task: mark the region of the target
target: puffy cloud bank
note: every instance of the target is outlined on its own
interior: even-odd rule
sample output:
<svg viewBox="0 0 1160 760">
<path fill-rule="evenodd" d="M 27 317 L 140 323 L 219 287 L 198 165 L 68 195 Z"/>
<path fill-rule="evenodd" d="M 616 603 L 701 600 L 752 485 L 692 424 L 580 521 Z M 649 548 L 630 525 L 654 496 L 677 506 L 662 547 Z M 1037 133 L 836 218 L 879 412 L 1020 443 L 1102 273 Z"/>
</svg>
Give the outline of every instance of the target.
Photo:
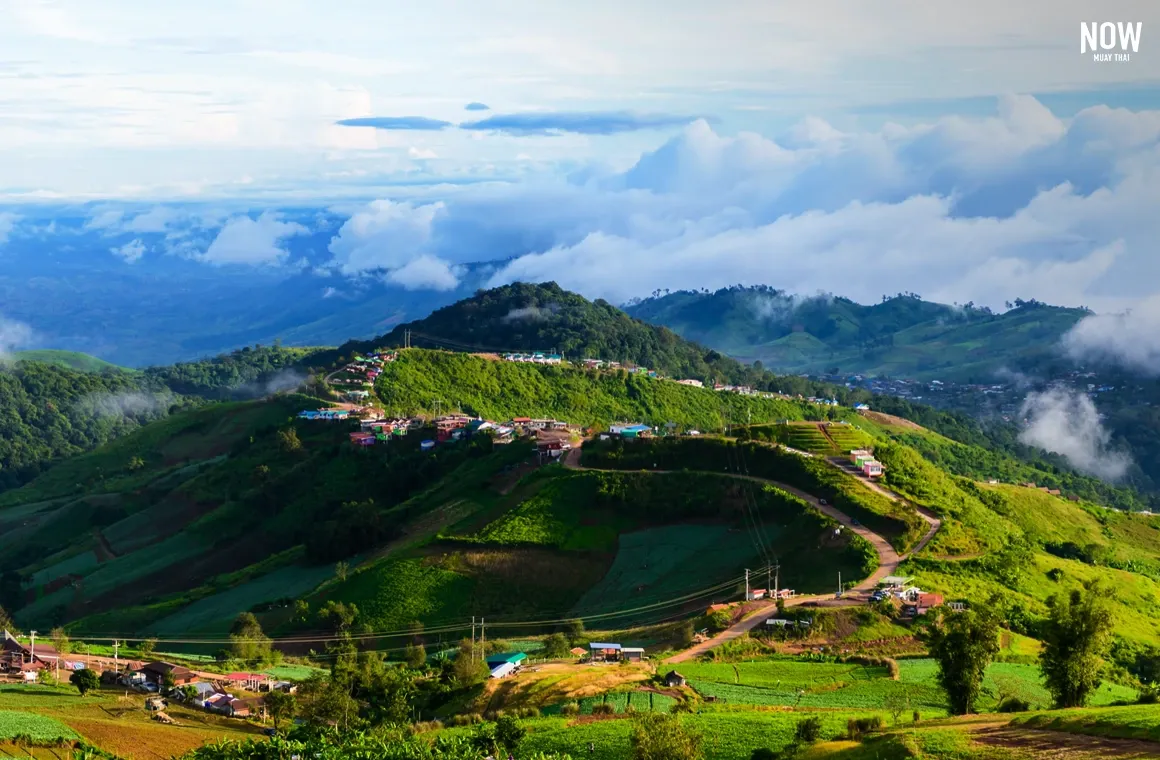
<svg viewBox="0 0 1160 760">
<path fill-rule="evenodd" d="M 335 267 L 349 274 L 379 269 L 392 273 L 421 260 L 403 279 L 419 286 L 448 287 L 462 263 L 505 260 L 490 282 L 553 280 L 587 295 L 621 301 L 662 288 L 717 288 L 739 283 L 768 284 L 796 293 L 834 292 L 871 303 L 884 295 L 910 290 L 930 299 L 1001 306 L 1015 297 L 1113 310 L 1150 294 L 1160 280 L 1160 258 L 1153 254 L 1160 218 L 1160 114 L 1095 107 L 1061 120 L 1030 96 L 1003 98 L 993 118 L 950 117 L 915 127 L 888 125 L 875 132 L 846 133 L 812 118 L 776 139 L 755 134 L 723 135 L 698 120 L 623 171 L 584 169 L 566 180 L 462 187 L 445 192 L 439 202 L 376 201 L 351 217 L 331 243 Z"/>
<path fill-rule="evenodd" d="M 1096 407 L 1087 396 L 1062 388 L 1054 388 L 1041 392 L 1032 392 L 1025 400 L 1021 413 L 1028 421 L 1028 426 L 1021 432 L 1020 441 L 1064 456 L 1072 466 L 1086 473 L 1108 480 L 1116 480 L 1124 475 L 1131 463 L 1129 455 L 1109 449 L 1110 435 L 1102 426 Z"/>
<path fill-rule="evenodd" d="M 227 221 L 211 244 L 198 258 L 203 261 L 214 264 L 275 264 L 285 262 L 289 253 L 282 244 L 285 239 L 308 232 L 307 228 L 298 223 L 281 221 L 277 214 L 267 211 L 255 219 L 245 216 L 234 217 Z"/>
<path fill-rule="evenodd" d="M 1064 345 L 1070 355 L 1081 361 L 1090 359 L 1118 363 L 1130 369 L 1154 375 L 1160 374 L 1160 295 L 1143 300 L 1136 308 L 1120 313 L 1094 315 L 1081 320 L 1064 338 Z"/>
</svg>

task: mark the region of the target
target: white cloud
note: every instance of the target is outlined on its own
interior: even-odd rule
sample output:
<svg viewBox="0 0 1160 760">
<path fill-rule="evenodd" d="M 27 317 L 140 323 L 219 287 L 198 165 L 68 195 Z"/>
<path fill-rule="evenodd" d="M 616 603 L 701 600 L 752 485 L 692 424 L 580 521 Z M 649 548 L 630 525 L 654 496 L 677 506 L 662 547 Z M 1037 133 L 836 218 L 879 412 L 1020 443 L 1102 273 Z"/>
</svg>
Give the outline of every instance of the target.
<svg viewBox="0 0 1160 760">
<path fill-rule="evenodd" d="M 27 347 L 33 341 L 35 334 L 31 327 L 25 323 L 14 320 L 8 319 L 0 315 L 0 361 L 4 361 L 10 352 Z"/>
<path fill-rule="evenodd" d="M 283 263 L 289 254 L 281 244 L 287 238 L 309 232 L 305 227 L 297 223 L 280 221 L 277 213 L 265 212 L 256 219 L 246 216 L 238 216 L 227 221 L 205 252 L 196 258 L 214 264 L 241 264 L 258 265 Z"/>
<path fill-rule="evenodd" d="M 413 159 L 421 160 L 425 160 L 438 158 L 438 154 L 433 149 L 427 148 L 419 148 L 415 146 L 411 146 L 408 150 L 408 156 Z"/>
<path fill-rule="evenodd" d="M 395 270 L 419 259 L 427 252 L 432 239 L 432 230 L 435 219 L 446 207 L 440 202 L 422 205 L 384 200 L 372 202 L 349 218 L 330 242 L 329 248 L 336 266 L 343 273 L 352 275 L 377 270 Z M 416 274 L 429 270 L 429 264 L 419 265 Z"/>
<path fill-rule="evenodd" d="M 20 218 L 17 214 L 10 212 L 0 212 L 0 245 L 5 244 Z"/>
<path fill-rule="evenodd" d="M 110 252 L 124 259 L 125 262 L 130 264 L 134 263 L 143 257 L 147 249 L 143 242 L 139 239 L 135 239 L 119 247 L 110 248 Z"/>
<path fill-rule="evenodd" d="M 1071 465 L 1084 472 L 1108 480 L 1117 480 L 1125 474 L 1132 461 L 1128 455 L 1110 448 L 1110 435 L 1102 426 L 1095 406 L 1087 396 L 1062 388 L 1053 388 L 1046 391 L 1028 394 L 1020 413 L 1029 423 L 1019 436 L 1022 442 L 1064 456 Z"/>
<path fill-rule="evenodd" d="M 1064 336 L 1063 343 L 1069 355 L 1081 361 L 1092 360 L 1118 363 L 1130 369 L 1160 375 L 1160 294 L 1144 300 L 1135 307 L 1124 312 L 1093 315 L 1082 320 Z"/>
<path fill-rule="evenodd" d="M 400 285 L 409 290 L 429 289 L 443 291 L 455 289 L 459 282 L 459 277 L 450 263 L 430 255 L 423 255 L 396 269 L 390 271 L 386 276 L 387 281 Z"/>
</svg>

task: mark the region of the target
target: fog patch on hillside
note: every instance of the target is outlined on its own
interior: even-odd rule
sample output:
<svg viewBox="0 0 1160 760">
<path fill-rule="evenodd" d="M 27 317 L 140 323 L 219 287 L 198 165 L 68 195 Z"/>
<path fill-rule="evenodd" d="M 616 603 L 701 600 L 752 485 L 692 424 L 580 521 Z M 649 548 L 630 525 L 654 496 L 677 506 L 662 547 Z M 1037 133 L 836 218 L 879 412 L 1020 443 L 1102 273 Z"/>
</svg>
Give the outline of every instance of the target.
<svg viewBox="0 0 1160 760">
<path fill-rule="evenodd" d="M 89 394 L 76 402 L 77 411 L 101 417 L 118 417 L 151 418 L 165 416 L 174 400 L 174 395 L 168 392 L 154 393 L 139 391 L 123 391 L 125 392 Z"/>
<path fill-rule="evenodd" d="M 33 340 L 34 332 L 30 326 L 22 322 L 5 318 L 0 314 L 0 363 L 5 363 L 11 359 L 11 353 L 19 349 L 27 347 Z"/>
<path fill-rule="evenodd" d="M 527 321 L 533 322 L 547 320 L 559 312 L 559 304 L 551 303 L 544 307 L 533 306 L 511 309 L 502 319 L 503 322 Z"/>
<path fill-rule="evenodd" d="M 1101 361 L 1120 365 L 1128 369 L 1145 372 L 1152 375 L 1160 375 L 1160 297 L 1153 297 L 1142 302 L 1137 308 L 1120 313 L 1100 314 L 1085 317 L 1063 336 L 1062 343 L 1069 356 L 1080 361 Z"/>
<path fill-rule="evenodd" d="M 1110 448 L 1110 435 L 1101 423 L 1096 407 L 1088 396 L 1060 387 L 1055 387 L 1047 390 L 1028 394 L 1021 409 L 1021 416 L 1027 420 L 1027 427 L 1019 434 L 1022 442 L 1063 456 L 1072 466 L 1081 471 L 1109 481 L 1119 480 L 1133 462 L 1127 454 Z"/>
</svg>

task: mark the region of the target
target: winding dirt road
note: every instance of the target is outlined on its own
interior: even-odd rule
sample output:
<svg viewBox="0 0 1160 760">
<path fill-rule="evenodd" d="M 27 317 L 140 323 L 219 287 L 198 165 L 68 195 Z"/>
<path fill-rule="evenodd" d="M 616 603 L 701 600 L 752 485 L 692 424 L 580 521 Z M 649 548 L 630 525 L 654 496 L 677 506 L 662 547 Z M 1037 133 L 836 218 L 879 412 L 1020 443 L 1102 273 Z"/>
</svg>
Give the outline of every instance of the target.
<svg viewBox="0 0 1160 760">
<path fill-rule="evenodd" d="M 881 579 L 893 574 L 904 559 L 926 546 L 941 526 L 941 521 L 932 514 L 917 510 L 929 526 L 928 531 L 909 553 L 900 556 L 886 539 L 862 525 L 856 525 L 848 515 L 807 493 L 781 482 L 755 476 L 725 473 L 724 476 L 775 486 L 802 499 L 823 513 L 838 521 L 842 526 L 867 540 L 878 554 L 879 568 L 847 593 L 855 599 L 867 596 L 878 584 Z M 665 662 L 678 663 L 692 659 L 731 640 L 738 638 L 763 623 L 777 608 L 776 600 L 767 605 L 759 608 L 721 633 L 670 658 Z M 561 462 L 566 468 L 577 470 L 629 472 L 631 470 L 606 470 L 584 467 L 579 464 L 582 449 L 578 446 L 568 451 Z M 785 601 L 785 606 L 794 606 L 812 602 L 835 601 L 832 595 L 798 596 Z M 876 484 L 862 483 L 896 501 L 902 501 L 899 497 Z M 655 474 L 668 474 L 675 471 L 661 470 L 642 470 Z"/>
</svg>

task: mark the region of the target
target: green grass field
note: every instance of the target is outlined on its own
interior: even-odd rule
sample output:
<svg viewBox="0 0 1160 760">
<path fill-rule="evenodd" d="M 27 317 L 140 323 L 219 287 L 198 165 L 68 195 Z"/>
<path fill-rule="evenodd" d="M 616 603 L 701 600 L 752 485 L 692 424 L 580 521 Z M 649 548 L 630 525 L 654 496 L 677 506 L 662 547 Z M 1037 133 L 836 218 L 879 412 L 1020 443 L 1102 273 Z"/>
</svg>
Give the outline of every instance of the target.
<svg viewBox="0 0 1160 760">
<path fill-rule="evenodd" d="M 819 709 L 885 709 L 887 698 L 902 697 L 910 706 L 908 710 L 918 710 L 927 716 L 946 715 L 946 696 L 937 682 L 937 666 L 931 659 L 905 659 L 900 661 L 900 678 L 896 681 L 889 679 L 885 668 L 849 664 L 783 660 L 731 663 L 686 663 L 679 669 L 697 691 L 732 705 L 782 706 Z M 1037 666 L 1013 663 L 992 663 L 987 672 L 981 709 L 993 709 L 1001 697 L 1016 696 L 1042 708 L 1050 704 L 1050 696 L 1043 686 Z M 1094 706 L 1135 698 L 1135 690 L 1106 682 L 1092 697 Z"/>
<path fill-rule="evenodd" d="M 630 691 L 626 692 L 609 692 L 599 696 L 581 698 L 577 703 L 580 709 L 580 714 L 587 715 L 591 714 L 594 706 L 598 704 L 611 704 L 617 714 L 624 714 L 629 706 L 635 712 L 657 712 L 666 713 L 671 711 L 677 700 L 667 695 L 648 691 Z M 562 705 L 549 705 L 541 710 L 542 714 L 546 716 L 558 715 Z"/>
<path fill-rule="evenodd" d="M 134 371 L 81 352 L 47 349 L 17 351 L 11 354 L 9 358 L 16 361 L 26 361 L 52 364 L 84 372 L 92 372 L 115 371 L 130 372 Z"/>
<path fill-rule="evenodd" d="M 175 635 L 187 633 L 226 633 L 235 617 L 241 612 L 247 611 L 257 604 L 284 598 L 297 598 L 306 594 L 334 575 L 334 568 L 330 564 L 310 566 L 294 565 L 278 569 L 213 595 L 200 599 L 177 612 L 158 621 L 149 628 L 150 632 L 159 635 Z"/>
<path fill-rule="evenodd" d="M 1138 739 L 1160 742 L 1160 705 L 1131 705 L 1133 706 L 1073 709 L 1053 711 L 1018 716 L 1014 719 L 1017 724 L 1029 727 L 1099 736 Z"/>
<path fill-rule="evenodd" d="M 0 710 L 0 740 L 11 739 L 20 736 L 25 736 L 36 742 L 50 742 L 60 739 L 76 740 L 80 738 L 76 732 L 57 720 L 31 712 L 8 710 Z"/>
</svg>

